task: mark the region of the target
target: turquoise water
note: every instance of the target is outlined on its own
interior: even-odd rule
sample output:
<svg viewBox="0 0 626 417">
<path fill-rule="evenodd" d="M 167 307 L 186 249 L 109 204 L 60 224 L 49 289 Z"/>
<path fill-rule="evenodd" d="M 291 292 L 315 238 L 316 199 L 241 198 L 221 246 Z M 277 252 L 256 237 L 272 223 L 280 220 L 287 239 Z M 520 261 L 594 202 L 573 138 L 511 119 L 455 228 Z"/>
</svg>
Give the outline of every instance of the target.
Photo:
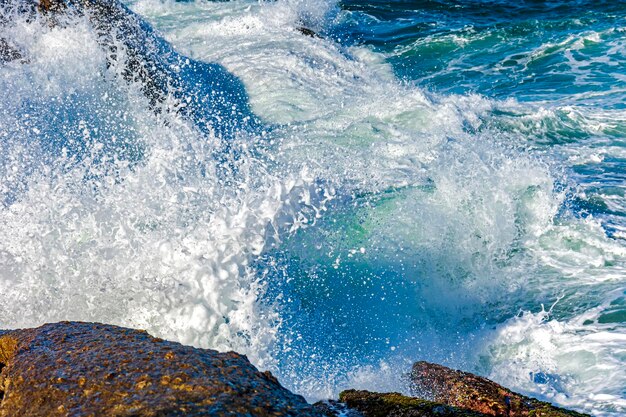
<svg viewBox="0 0 626 417">
<path fill-rule="evenodd" d="M 347 387 L 410 392 L 403 375 L 415 360 L 429 360 L 485 375 L 513 389 L 598 416 L 626 414 L 626 234 L 625 165 L 626 3 L 577 1 L 274 1 L 210 1 L 132 0 L 125 4 L 146 22 L 116 33 L 116 60 L 85 16 L 64 17 L 59 27 L 15 14 L 7 1 L 1 10 L 11 23 L 0 26 L 0 36 L 21 51 L 25 60 L 0 65 L 0 154 L 0 328 L 30 326 L 62 319 L 91 320 L 144 328 L 157 335 L 197 346 L 244 352 L 258 367 L 271 370 L 285 385 L 312 400 L 331 397 Z M 148 95 L 144 79 L 128 76 L 128 63 L 137 56 L 164 94 Z"/>
<path fill-rule="evenodd" d="M 555 114 L 538 120 L 523 120 L 529 115 L 505 111 L 495 113 L 493 123 L 499 124 L 501 118 L 518 125 L 516 129 L 527 136 L 527 140 L 538 147 L 572 148 L 577 144 L 598 150 L 603 164 L 572 164 L 570 175 L 590 194 L 582 201 L 575 201 L 578 214 L 593 214 L 602 218 L 609 234 L 621 230 L 623 206 L 617 202 L 622 194 L 624 161 L 618 150 L 623 147 L 624 130 L 623 115 L 625 93 L 624 60 L 624 43 L 625 3 L 597 1 L 537 2 L 478 1 L 460 2 L 399 2 L 344 2 L 341 6 L 350 12 L 334 35 L 350 43 L 370 45 L 391 63 L 398 78 L 412 85 L 442 94 L 477 94 L 503 101 L 512 99 L 525 104 L 533 111 L 546 110 Z M 602 152 L 608 147 L 616 148 L 616 152 Z"/>
<path fill-rule="evenodd" d="M 499 99 L 513 98 L 526 102 L 544 102 L 589 106 L 599 105 L 603 109 L 623 109 L 623 42 L 624 2 L 596 2 L 582 1 L 560 2 L 509 2 L 505 1 L 433 2 L 393 2 L 347 2 L 342 4 L 350 13 L 338 35 L 352 42 L 370 45 L 385 55 L 394 66 L 397 76 L 437 92 L 459 94 L 476 93 Z"/>
</svg>

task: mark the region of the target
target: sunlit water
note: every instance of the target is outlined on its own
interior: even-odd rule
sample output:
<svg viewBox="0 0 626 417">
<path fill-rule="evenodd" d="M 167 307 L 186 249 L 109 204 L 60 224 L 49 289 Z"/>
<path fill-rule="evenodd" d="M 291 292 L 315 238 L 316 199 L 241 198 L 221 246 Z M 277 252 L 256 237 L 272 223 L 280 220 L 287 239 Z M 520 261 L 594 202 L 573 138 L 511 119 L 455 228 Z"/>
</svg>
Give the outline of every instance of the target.
<svg viewBox="0 0 626 417">
<path fill-rule="evenodd" d="M 13 15 L 1 32 L 26 58 L 0 67 L 0 327 L 25 327 L 63 319 L 99 321 L 147 329 L 153 334 L 196 346 L 243 351 L 260 368 L 272 370 L 285 385 L 312 400 L 334 396 L 345 387 L 409 391 L 403 375 L 415 360 L 428 360 L 485 375 L 516 390 L 598 416 L 626 414 L 626 111 L 626 6 L 623 2 L 377 1 L 176 2 L 168 0 L 140 0 L 127 3 L 184 57 L 179 61 L 167 47 L 157 50 L 165 62 L 198 62 L 170 68 L 192 94 L 182 105 L 175 94 L 154 107 L 138 82 L 124 80 L 123 60 L 111 62 L 86 18 L 74 16 L 59 27 Z M 244 89 L 251 115 L 210 107 L 203 99 Z M 202 61 L 234 75 L 211 82 Z M 119 54 L 127 53 L 128 44 L 118 39 Z M 320 36 L 306 36 L 299 29 L 306 26 Z"/>
</svg>

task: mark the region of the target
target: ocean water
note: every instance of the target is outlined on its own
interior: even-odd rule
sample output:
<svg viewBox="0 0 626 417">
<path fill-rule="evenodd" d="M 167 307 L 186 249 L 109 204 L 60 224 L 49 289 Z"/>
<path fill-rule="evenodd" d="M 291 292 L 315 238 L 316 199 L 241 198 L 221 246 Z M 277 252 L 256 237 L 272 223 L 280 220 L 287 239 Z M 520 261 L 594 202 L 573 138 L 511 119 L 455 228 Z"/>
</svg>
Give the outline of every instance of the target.
<svg viewBox="0 0 626 417">
<path fill-rule="evenodd" d="M 517 391 L 598 416 L 620 416 L 626 413 L 626 1 L 399 1 L 253 0 L 220 1 L 129 0 L 124 3 L 144 21 L 135 31 L 115 31 L 105 49 L 98 32 L 84 15 L 61 16 L 58 26 L 18 13 L 11 1 L 2 2 L 1 34 L 24 58 L 0 66 L 0 328 L 26 327 L 59 320 L 92 320 L 146 329 L 153 334 L 195 346 L 243 352 L 260 368 L 271 370 L 284 385 L 312 401 L 332 397 L 346 387 L 410 392 L 405 375 L 415 360 L 429 360 L 486 376 Z M 127 62 L 137 55 L 148 58 L 147 75 L 166 74 L 170 89 L 158 98 L 147 94 L 145 82 L 128 74 Z"/>
</svg>

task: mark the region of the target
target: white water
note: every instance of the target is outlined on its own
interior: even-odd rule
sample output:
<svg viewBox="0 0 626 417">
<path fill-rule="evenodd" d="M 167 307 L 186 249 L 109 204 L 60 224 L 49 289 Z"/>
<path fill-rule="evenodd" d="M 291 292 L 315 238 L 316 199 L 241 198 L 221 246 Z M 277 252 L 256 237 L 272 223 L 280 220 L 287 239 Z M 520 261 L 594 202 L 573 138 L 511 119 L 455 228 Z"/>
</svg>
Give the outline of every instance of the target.
<svg viewBox="0 0 626 417">
<path fill-rule="evenodd" d="M 0 68 L 0 90 L 10 92 L 0 100 L 1 192 L 5 204 L 0 211 L 0 327 L 24 327 L 64 319 L 92 320 L 144 328 L 157 335 L 197 346 L 243 351 L 257 366 L 275 371 L 285 384 L 311 399 L 328 397 L 347 387 L 405 390 L 401 375 L 414 360 L 432 360 L 485 374 L 508 386 L 599 415 L 624 413 L 624 328 L 618 324 L 584 324 L 584 320 L 596 320 L 624 290 L 624 246 L 606 237 L 597 221 L 558 214 L 566 197 L 559 183 L 570 183 L 556 167 L 560 156 L 530 151 L 524 136 L 484 126 L 493 109 L 510 106 L 533 112 L 514 102 L 498 103 L 476 96 L 435 96 L 398 82 L 383 58 L 364 48 L 345 48 L 329 40 L 304 36 L 295 29 L 300 23 L 324 32 L 338 13 L 332 3 L 280 2 L 179 3 L 143 0 L 131 3 L 132 9 L 148 18 L 180 52 L 200 60 L 220 63 L 244 82 L 254 112 L 274 128 L 263 136 L 238 137 L 243 154 L 233 178 L 219 178 L 214 153 L 217 139 L 200 134 L 191 123 L 169 113 L 156 117 L 136 85 L 129 85 L 117 76 L 123 68 L 106 68 L 106 58 L 85 20 L 63 29 L 19 21 L 4 34 L 27 53 L 29 64 L 12 63 Z M 551 315 L 541 311 L 560 298 Z"/>
</svg>

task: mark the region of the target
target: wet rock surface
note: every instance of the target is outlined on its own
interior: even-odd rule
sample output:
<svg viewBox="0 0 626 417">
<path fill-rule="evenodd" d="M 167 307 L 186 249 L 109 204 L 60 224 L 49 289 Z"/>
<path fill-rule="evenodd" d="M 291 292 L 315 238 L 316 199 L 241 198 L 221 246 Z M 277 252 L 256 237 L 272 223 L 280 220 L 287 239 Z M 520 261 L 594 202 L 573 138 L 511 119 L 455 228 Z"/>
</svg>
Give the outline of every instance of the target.
<svg viewBox="0 0 626 417">
<path fill-rule="evenodd" d="M 11 45 L 4 39 L 0 38 L 0 64 L 22 59 L 22 55 L 16 48 Z"/>
<path fill-rule="evenodd" d="M 410 374 L 415 398 L 396 393 L 380 393 L 352 390 L 341 392 L 339 401 L 329 400 L 310 405 L 300 396 L 289 392 L 268 372 L 259 372 L 245 357 L 233 352 L 221 353 L 211 350 L 194 348 L 152 337 L 146 332 L 97 323 L 62 322 L 24 330 L 0 331 L 0 417 L 27 416 L 131 416 L 136 417 L 195 416 L 273 416 L 414 417 L 580 417 L 586 415 L 555 407 L 550 404 L 515 393 L 485 378 L 426 362 L 416 362 Z"/>
<path fill-rule="evenodd" d="M 377 393 L 365 391 L 347 390 L 340 393 L 340 401 L 345 404 L 349 409 L 358 411 L 364 417 L 477 417 L 485 417 L 485 414 L 450 406 L 413 397 L 409 397 L 398 393 Z"/>
<path fill-rule="evenodd" d="M 193 121 L 204 133 L 212 132 L 223 138 L 232 138 L 237 132 L 252 130 L 260 123 L 250 108 L 245 87 L 241 81 L 219 64 L 197 61 L 178 53 L 146 22 L 118 0 L 42 0 L 38 2 L 38 11 L 55 26 L 65 16 L 86 16 L 98 35 L 98 43 L 107 53 L 108 66 L 119 65 L 122 69 L 121 74 L 125 81 L 139 84 L 143 93 L 149 100 L 150 106 L 157 114 L 163 112 L 165 103 L 170 102 L 167 109 Z"/>
<path fill-rule="evenodd" d="M 418 362 L 413 365 L 411 376 L 414 393 L 420 397 L 449 405 L 479 412 L 485 415 L 501 417 L 524 417 L 528 416 L 561 417 L 569 416 L 576 417 L 586 416 L 587 415 L 559 408 L 552 405 L 514 392 L 496 383 L 485 378 L 439 365 L 426 362 Z"/>
<path fill-rule="evenodd" d="M 73 322 L 64 322 L 31 329 L 0 332 L 0 417 L 32 416 L 134 416 L 316 416 L 320 415 L 300 397 L 283 388 L 269 372 L 259 372 L 245 357 L 233 352 L 226 353 L 189 347 L 152 337 L 145 332 L 101 324 Z"/>
<path fill-rule="evenodd" d="M 424 362 L 416 362 L 413 367 L 410 377 L 413 384 L 414 397 L 406 396 L 399 393 L 379 393 L 366 391 L 348 390 L 341 393 L 338 401 L 328 401 L 316 403 L 315 407 L 326 416 L 367 417 L 487 417 L 491 416 L 504 417 L 580 417 L 588 415 L 556 407 L 548 403 L 515 393 L 490 380 L 473 374 L 455 370 L 440 365 Z"/>
<path fill-rule="evenodd" d="M 355 409 L 350 409 L 345 403 L 335 400 L 326 400 L 324 401 L 319 401 L 313 404 L 314 408 L 318 411 L 324 416 L 331 417 L 363 417 L 362 413 Z"/>
</svg>

